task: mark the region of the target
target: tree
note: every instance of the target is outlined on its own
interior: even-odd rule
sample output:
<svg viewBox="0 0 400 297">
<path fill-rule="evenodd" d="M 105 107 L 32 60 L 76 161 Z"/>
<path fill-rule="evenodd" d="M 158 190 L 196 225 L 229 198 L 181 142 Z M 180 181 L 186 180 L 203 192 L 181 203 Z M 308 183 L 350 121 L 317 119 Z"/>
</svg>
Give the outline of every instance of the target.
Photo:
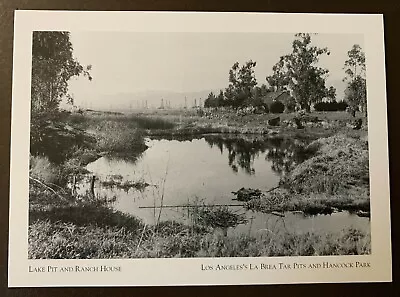
<svg viewBox="0 0 400 297">
<path fill-rule="evenodd" d="M 65 155 L 65 151 L 78 142 L 80 136 L 67 130 L 64 125 L 58 112 L 60 102 L 65 97 L 69 103 L 73 103 L 73 97 L 68 94 L 68 83 L 71 78 L 81 75 L 85 76 L 92 80 L 90 73 L 91 67 L 90 65 L 84 68 L 73 56 L 73 50 L 69 32 L 58 32 L 48 31 L 42 32 L 37 31 L 33 32 L 32 63 L 31 100 L 31 115 L 30 146 L 32 154 L 45 154 L 53 161 L 59 162 Z"/>
<path fill-rule="evenodd" d="M 344 69 L 347 76 L 342 80 L 347 81 L 351 81 L 355 79 L 360 76 L 365 78 L 365 72 L 366 68 L 365 63 L 365 53 L 363 52 L 361 47 L 357 44 L 355 44 L 349 52 L 348 50 L 348 59 L 345 61 L 343 70 Z"/>
<path fill-rule="evenodd" d="M 72 45 L 69 32 L 43 31 L 35 31 L 33 35 L 32 60 L 32 75 L 31 98 L 31 106 L 33 114 L 45 112 L 50 112 L 58 110 L 60 102 L 64 96 L 71 104 L 73 99 L 68 94 L 68 82 L 72 77 L 83 75 L 92 80 L 90 75 L 91 65 L 89 65 L 85 68 L 74 58 Z"/>
<path fill-rule="evenodd" d="M 222 90 L 220 90 L 220 92 L 218 96 L 216 98 L 216 107 L 219 107 L 224 105 L 224 95 Z"/>
<path fill-rule="evenodd" d="M 332 86 L 330 86 L 328 90 L 327 88 L 326 98 L 331 102 L 334 102 L 336 99 L 336 89 Z"/>
<path fill-rule="evenodd" d="M 216 98 L 212 91 L 206 99 L 204 103 L 204 107 L 207 108 L 212 107 L 216 107 Z"/>
<path fill-rule="evenodd" d="M 365 60 L 365 54 L 362 49 L 358 44 L 354 44 L 352 49 L 348 51 L 348 59 L 345 61 L 343 69 L 344 69 L 346 75 L 342 81 L 347 82 L 347 86 L 345 92 L 345 97 L 352 110 L 356 110 L 360 105 L 362 109 L 367 116 L 367 107 L 366 84 L 365 73 L 366 69 Z"/>
<path fill-rule="evenodd" d="M 307 111 L 310 111 L 311 103 L 319 102 L 325 97 L 328 91 L 325 85 L 326 76 L 330 71 L 317 66 L 320 56 L 324 54 L 330 54 L 327 48 L 321 48 L 311 45 L 311 35 L 307 33 L 299 33 L 295 35 L 295 39 L 292 44 L 292 53 L 281 57 L 279 61 L 273 66 L 273 74 L 265 78 L 270 86 L 275 88 L 275 90 L 288 90 L 292 92 L 298 104 Z"/>
<path fill-rule="evenodd" d="M 274 91 L 273 87 L 269 87 L 265 84 L 262 84 L 261 87 L 259 87 L 261 94 L 262 97 L 266 96 L 268 93 Z"/>
<path fill-rule="evenodd" d="M 250 60 L 240 67 L 239 63 L 235 62 L 229 72 L 229 85 L 226 90 L 227 96 L 226 96 L 230 102 L 232 106 L 237 107 L 243 104 L 245 100 L 252 99 L 252 90 L 257 84 L 254 72 L 254 68 L 257 63 Z"/>
<path fill-rule="evenodd" d="M 266 94 L 265 87 L 267 86 L 263 85 L 260 87 L 257 86 L 253 88 L 252 92 L 252 96 L 250 100 L 249 99 L 249 104 L 260 109 L 258 110 L 263 110 L 265 111 L 268 106 L 266 105 L 262 99 Z"/>
<path fill-rule="evenodd" d="M 367 116 L 367 111 L 366 104 L 367 106 L 366 85 L 366 79 L 361 77 L 362 76 L 357 76 L 355 79 L 348 83 L 348 85 L 345 90 L 345 96 L 346 100 L 350 107 L 353 112 L 352 111 L 353 116 L 355 116 L 355 112 L 358 108 L 358 106 L 361 106 L 361 111 L 365 113 L 365 116 Z"/>
</svg>

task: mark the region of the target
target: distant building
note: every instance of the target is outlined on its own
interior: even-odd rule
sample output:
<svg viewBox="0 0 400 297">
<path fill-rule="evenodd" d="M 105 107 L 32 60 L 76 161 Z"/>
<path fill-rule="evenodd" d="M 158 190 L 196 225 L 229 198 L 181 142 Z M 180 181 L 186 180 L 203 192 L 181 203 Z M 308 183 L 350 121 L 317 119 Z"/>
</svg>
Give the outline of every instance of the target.
<svg viewBox="0 0 400 297">
<path fill-rule="evenodd" d="M 295 98 L 291 96 L 289 91 L 283 90 L 281 91 L 275 91 L 269 92 L 264 96 L 261 99 L 265 105 L 266 104 L 269 108 L 273 102 L 279 101 L 285 105 L 285 111 L 294 111 L 295 105 L 296 107 L 296 102 Z"/>
</svg>

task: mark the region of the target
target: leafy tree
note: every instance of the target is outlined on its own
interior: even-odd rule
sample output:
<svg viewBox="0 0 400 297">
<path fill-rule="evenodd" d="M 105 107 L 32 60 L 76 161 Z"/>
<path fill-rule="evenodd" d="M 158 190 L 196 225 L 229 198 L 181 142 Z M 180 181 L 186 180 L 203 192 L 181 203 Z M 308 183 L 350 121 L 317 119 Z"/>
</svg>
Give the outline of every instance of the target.
<svg viewBox="0 0 400 297">
<path fill-rule="evenodd" d="M 73 97 L 69 96 L 68 91 L 68 83 L 71 78 L 81 75 L 85 76 L 92 80 L 90 73 L 91 67 L 90 65 L 84 68 L 73 56 L 73 50 L 69 32 L 35 31 L 33 35 L 32 58 L 31 106 L 31 125 L 30 142 L 32 154 L 45 154 L 53 161 L 60 161 L 61 157 L 65 155 L 65 151 L 76 142 L 80 142 L 79 137 L 82 135 L 77 135 L 67 130 L 62 120 L 62 114 L 59 113 L 59 105 L 62 99 L 66 98 L 69 103 L 73 103 Z"/>
<path fill-rule="evenodd" d="M 295 35 L 295 39 L 292 44 L 292 53 L 281 57 L 279 61 L 273 66 L 273 74 L 266 79 L 270 86 L 275 88 L 275 90 L 291 90 L 298 104 L 307 111 L 310 111 L 311 103 L 319 102 L 325 97 L 328 91 L 325 85 L 325 82 L 328 71 L 316 65 L 321 55 L 325 54 L 329 55 L 330 53 L 327 48 L 321 48 L 311 45 L 311 35 L 307 33 L 299 33 Z"/>
<path fill-rule="evenodd" d="M 259 108 L 259 110 L 263 110 L 266 111 L 268 107 L 264 102 L 262 99 L 266 94 L 267 92 L 263 86 L 265 87 L 267 87 L 264 85 L 262 86 L 260 87 L 257 86 L 253 88 L 251 98 L 248 99 L 247 105 L 251 105 L 255 107 Z"/>
<path fill-rule="evenodd" d="M 204 103 L 204 107 L 208 108 L 210 107 L 214 107 L 218 106 L 216 104 L 216 98 L 212 91 L 206 99 Z"/>
<path fill-rule="evenodd" d="M 366 66 L 365 63 L 365 53 L 363 52 L 361 47 L 357 44 L 355 44 L 349 52 L 348 50 L 348 59 L 345 61 L 343 70 L 344 69 L 347 76 L 344 79 L 344 81 L 351 81 L 355 79 L 360 76 L 365 77 Z"/>
<path fill-rule="evenodd" d="M 362 49 L 359 45 L 355 44 L 349 52 L 348 50 L 348 59 L 345 61 L 344 66 L 345 73 L 346 75 L 343 81 L 348 83 L 347 87 L 345 91 L 345 96 L 346 100 L 350 106 L 354 111 L 360 105 L 366 116 L 367 110 L 366 82 L 365 75 L 366 68 L 365 61 L 365 54 Z"/>
<path fill-rule="evenodd" d="M 71 96 L 68 96 L 68 82 L 72 77 L 82 75 L 86 76 L 89 80 L 93 80 L 90 75 L 91 65 L 89 65 L 85 68 L 74 58 L 72 45 L 69 32 L 43 31 L 35 31 L 33 35 L 32 60 L 32 84 L 31 89 L 32 113 L 51 112 L 57 110 L 61 101 L 65 97 L 71 104 L 73 100 Z"/>
<path fill-rule="evenodd" d="M 234 88 L 232 84 L 231 84 L 225 89 L 224 94 L 224 98 L 225 98 L 224 102 L 224 106 L 232 106 L 234 105 L 235 97 L 235 92 Z"/>
<path fill-rule="evenodd" d="M 326 99 L 327 97 L 329 101 L 332 102 L 336 100 L 336 89 L 332 86 L 330 86 L 327 90 Z"/>
<path fill-rule="evenodd" d="M 219 107 L 224 105 L 224 94 L 222 90 L 220 90 L 220 92 L 218 96 L 216 98 L 216 106 Z"/>
<path fill-rule="evenodd" d="M 274 88 L 270 87 L 269 88 L 266 84 L 262 84 L 261 87 L 256 87 L 260 89 L 261 95 L 263 97 L 265 96 L 270 92 L 274 91 Z"/>
<path fill-rule="evenodd" d="M 268 83 L 274 91 L 282 90 L 286 90 L 289 85 L 291 81 L 291 80 L 288 74 L 289 70 L 286 64 L 286 58 L 288 56 L 281 56 L 279 61 L 274 65 L 272 69 L 273 71 L 273 75 L 265 77 Z"/>
<path fill-rule="evenodd" d="M 238 62 L 235 62 L 229 72 L 229 85 L 226 91 L 226 96 L 231 106 L 237 107 L 243 104 L 245 100 L 252 98 L 252 90 L 257 84 L 254 72 L 254 67 L 256 66 L 256 62 L 249 60 L 244 65 L 240 66 Z"/>
<path fill-rule="evenodd" d="M 358 110 L 358 107 L 361 106 L 362 110 L 365 114 L 366 117 L 367 115 L 367 109 L 366 104 L 367 106 L 366 85 L 366 79 L 361 77 L 362 76 L 357 76 L 355 79 L 348 83 L 348 85 L 345 90 L 345 97 L 350 107 L 353 111 L 353 116 L 355 116 L 355 111 Z"/>
</svg>

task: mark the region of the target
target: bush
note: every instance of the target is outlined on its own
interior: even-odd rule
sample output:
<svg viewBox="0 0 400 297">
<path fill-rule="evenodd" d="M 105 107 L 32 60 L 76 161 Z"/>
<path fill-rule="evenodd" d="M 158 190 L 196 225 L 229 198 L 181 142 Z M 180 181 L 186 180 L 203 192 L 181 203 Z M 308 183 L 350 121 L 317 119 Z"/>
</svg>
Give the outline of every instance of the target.
<svg viewBox="0 0 400 297">
<path fill-rule="evenodd" d="M 345 111 L 348 106 L 348 105 L 345 101 L 341 101 L 337 102 L 338 101 L 334 101 L 330 102 L 319 102 L 314 105 L 314 109 L 317 111 Z"/>
<path fill-rule="evenodd" d="M 75 146 L 83 146 L 93 140 L 88 135 L 81 130 L 77 129 L 66 123 L 69 116 L 63 112 L 56 112 L 52 113 L 43 113 L 32 116 L 31 120 L 30 143 L 30 153 L 33 155 L 39 155 L 46 156 L 50 162 L 60 165 L 65 161 L 68 154 Z M 81 118 L 77 121 L 83 121 Z"/>
<path fill-rule="evenodd" d="M 30 159 L 30 175 L 34 178 L 38 179 L 44 182 L 45 183 L 56 183 L 59 181 L 61 174 L 60 170 L 57 166 L 50 162 L 48 158 L 43 156 L 31 156 Z"/>
<path fill-rule="evenodd" d="M 144 151 L 147 147 L 144 143 L 144 139 L 137 129 L 129 129 L 129 123 L 121 121 L 105 120 L 97 125 L 95 128 L 96 130 L 96 145 L 98 150 L 103 151 L 117 153 L 126 153 L 130 155 L 134 152 L 140 152 Z"/>
<path fill-rule="evenodd" d="M 270 106 L 269 109 L 271 113 L 283 113 L 285 109 L 285 105 L 282 103 L 278 101 L 274 101 Z"/>
<path fill-rule="evenodd" d="M 173 129 L 175 126 L 175 124 L 160 117 L 139 116 L 131 116 L 130 119 L 131 120 L 136 123 L 139 128 L 146 129 L 155 130 L 159 129 L 162 130 Z"/>
</svg>

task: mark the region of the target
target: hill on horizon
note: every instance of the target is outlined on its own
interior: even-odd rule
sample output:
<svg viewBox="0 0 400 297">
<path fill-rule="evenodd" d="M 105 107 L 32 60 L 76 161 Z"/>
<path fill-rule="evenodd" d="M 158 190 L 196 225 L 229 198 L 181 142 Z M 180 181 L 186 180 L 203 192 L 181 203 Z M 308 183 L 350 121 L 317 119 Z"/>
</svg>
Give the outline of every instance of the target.
<svg viewBox="0 0 400 297">
<path fill-rule="evenodd" d="M 218 93 L 220 90 L 207 90 L 192 92 L 178 92 L 153 90 L 154 91 L 146 91 L 127 93 L 105 94 L 100 96 L 96 102 L 91 103 L 91 108 L 96 109 L 128 110 L 131 110 L 145 108 L 147 103 L 147 108 L 157 108 L 162 105 L 167 106 L 168 105 L 173 108 L 184 107 L 185 105 L 190 108 L 197 105 L 203 104 L 205 99 L 207 98 L 210 92 Z"/>
<path fill-rule="evenodd" d="M 171 107 L 172 108 L 186 107 L 190 108 L 196 105 L 198 106 L 204 104 L 204 101 L 212 91 L 216 96 L 219 93 L 220 89 L 209 89 L 211 90 L 206 90 L 190 92 L 178 92 L 157 90 L 143 91 L 128 93 L 124 92 L 113 94 L 106 94 L 100 95 L 97 99 L 92 101 L 89 106 L 87 104 L 80 107 L 103 110 L 111 110 L 126 111 L 146 108 L 158 108 L 162 105 Z M 344 99 L 344 92 L 346 85 L 342 80 L 333 80 L 326 83 L 327 87 L 333 85 L 336 89 L 337 101 Z"/>
</svg>

